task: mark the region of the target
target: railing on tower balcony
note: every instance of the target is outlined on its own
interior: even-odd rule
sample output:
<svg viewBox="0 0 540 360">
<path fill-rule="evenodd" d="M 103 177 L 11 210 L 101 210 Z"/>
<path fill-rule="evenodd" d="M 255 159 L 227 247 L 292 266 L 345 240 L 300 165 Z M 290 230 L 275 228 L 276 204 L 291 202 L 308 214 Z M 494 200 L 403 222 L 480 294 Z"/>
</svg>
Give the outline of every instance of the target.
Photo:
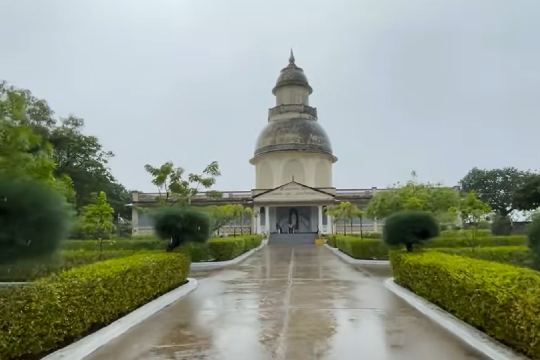
<svg viewBox="0 0 540 360">
<path fill-rule="evenodd" d="M 284 113 L 293 112 L 304 113 L 312 116 L 316 118 L 317 116 L 317 108 L 306 105 L 300 104 L 282 104 L 284 105 L 279 105 L 270 109 L 269 110 L 269 117 Z"/>
</svg>

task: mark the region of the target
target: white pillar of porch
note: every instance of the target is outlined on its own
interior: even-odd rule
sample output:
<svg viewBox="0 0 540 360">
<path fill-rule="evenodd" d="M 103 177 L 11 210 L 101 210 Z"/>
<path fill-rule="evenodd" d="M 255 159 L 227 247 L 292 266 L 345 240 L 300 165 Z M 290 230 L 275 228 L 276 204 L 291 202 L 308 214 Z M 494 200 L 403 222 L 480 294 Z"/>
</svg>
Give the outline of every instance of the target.
<svg viewBox="0 0 540 360">
<path fill-rule="evenodd" d="M 323 208 L 322 210 L 322 205 L 319 205 L 318 208 L 318 229 L 319 234 L 322 234 L 323 232 L 323 212 L 322 214 Z"/>
<path fill-rule="evenodd" d="M 270 231 L 270 217 L 269 208 L 267 205 L 265 208 L 265 214 L 266 232 L 269 237 Z"/>
</svg>

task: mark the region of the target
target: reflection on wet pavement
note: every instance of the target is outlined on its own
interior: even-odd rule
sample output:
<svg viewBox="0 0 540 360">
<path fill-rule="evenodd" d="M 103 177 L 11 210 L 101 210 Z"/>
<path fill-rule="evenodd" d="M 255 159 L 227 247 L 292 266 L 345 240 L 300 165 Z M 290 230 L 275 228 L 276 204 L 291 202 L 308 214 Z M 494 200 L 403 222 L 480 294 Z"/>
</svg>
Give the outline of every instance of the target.
<svg viewBox="0 0 540 360">
<path fill-rule="evenodd" d="M 486 359 L 441 329 L 384 288 L 382 281 L 391 274 L 389 267 L 349 266 L 323 247 L 305 245 L 296 247 L 284 246 L 266 247 L 239 265 L 225 270 L 198 272 L 191 275 L 199 280 L 199 288 L 188 296 L 162 311 L 94 353 L 88 359 L 283 359 L 374 359 L 436 359 L 441 360 Z"/>
</svg>

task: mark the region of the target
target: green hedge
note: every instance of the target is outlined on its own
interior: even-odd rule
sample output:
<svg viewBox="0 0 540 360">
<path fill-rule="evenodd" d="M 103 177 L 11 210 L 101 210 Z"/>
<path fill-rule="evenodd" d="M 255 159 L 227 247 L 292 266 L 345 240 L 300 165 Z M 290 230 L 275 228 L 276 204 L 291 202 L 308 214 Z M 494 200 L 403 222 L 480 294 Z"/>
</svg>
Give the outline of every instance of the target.
<svg viewBox="0 0 540 360">
<path fill-rule="evenodd" d="M 260 235 L 249 235 L 247 236 L 243 236 L 219 238 L 214 238 L 208 241 L 208 245 L 210 256 L 215 261 L 223 261 L 232 259 L 252 249 L 257 247 L 261 244 L 262 238 Z"/>
<path fill-rule="evenodd" d="M 451 237 L 447 235 L 430 240 L 419 247 L 429 249 L 434 249 L 445 248 L 446 252 L 450 252 L 448 249 L 452 248 L 461 249 L 465 252 L 472 252 L 472 249 L 487 247 L 524 247 L 527 241 L 526 237 L 522 235 L 498 236 L 482 236 L 475 239 L 474 241 L 465 237 Z M 355 235 L 332 235 L 328 237 L 327 244 L 332 247 L 336 247 L 345 253 L 355 258 L 362 259 L 388 259 L 388 255 L 389 247 L 381 240 L 366 238 L 361 238 Z M 523 260 L 521 265 L 530 264 L 528 258 Z M 496 254 L 493 254 L 493 261 L 497 261 Z M 500 250 L 500 256 L 503 256 L 504 250 Z M 522 261 L 516 258 L 516 264 Z M 486 253 L 485 257 L 490 257 Z"/>
<path fill-rule="evenodd" d="M 487 246 L 491 247 L 496 246 L 515 246 L 526 245 L 527 241 L 526 237 L 522 235 L 496 236 L 481 236 L 477 237 L 473 240 L 471 237 L 465 236 L 449 236 L 443 235 L 429 241 L 420 247 L 429 248 L 444 248 L 467 247 L 474 247 L 478 246 L 480 247 Z"/>
<path fill-rule="evenodd" d="M 534 259 L 533 254 L 527 246 L 500 246 L 496 247 L 485 247 L 463 248 L 442 248 L 432 249 L 435 251 L 463 256 L 502 263 L 512 264 L 518 266 L 535 268 Z"/>
<path fill-rule="evenodd" d="M 388 259 L 389 248 L 383 241 L 379 239 L 361 238 L 356 236 L 334 235 L 331 240 L 335 246 L 343 252 L 354 258 L 361 259 Z"/>
<path fill-rule="evenodd" d="M 415 253 L 391 252 L 391 260 L 396 282 L 441 307 L 493 337 L 534 359 L 540 359 L 540 273 L 529 269 L 432 251 Z"/>
<path fill-rule="evenodd" d="M 110 250 L 101 252 L 93 250 L 64 250 L 58 252 L 51 257 L 22 261 L 12 264 L 0 265 L 0 281 L 10 282 L 11 281 L 31 281 L 57 272 L 66 270 L 75 267 L 113 258 L 118 258 L 133 255 L 135 251 L 131 250 Z"/>
<path fill-rule="evenodd" d="M 37 281 L 29 286 L 14 288 L 0 292 L 0 358 L 5 360 L 23 357 L 34 358 L 68 343 L 99 327 L 109 323 L 160 295 L 184 283 L 189 271 L 189 259 L 182 253 L 165 253 L 139 254 L 118 259 L 114 259 L 80 267 L 49 277 Z"/>
<path fill-rule="evenodd" d="M 122 239 L 102 240 L 102 248 L 104 251 L 113 250 L 165 250 L 167 245 L 165 241 L 160 240 L 156 238 L 152 238 L 148 239 Z M 60 248 L 64 250 L 99 250 L 99 240 L 67 240 L 61 243 Z"/>
<path fill-rule="evenodd" d="M 470 237 L 472 236 L 474 231 L 469 229 L 464 229 L 466 230 L 447 230 L 441 231 L 440 237 L 450 237 L 455 238 L 466 237 Z M 483 229 L 477 229 L 476 232 L 475 236 L 478 237 L 490 237 L 494 235 L 491 232 L 491 230 Z"/>
</svg>

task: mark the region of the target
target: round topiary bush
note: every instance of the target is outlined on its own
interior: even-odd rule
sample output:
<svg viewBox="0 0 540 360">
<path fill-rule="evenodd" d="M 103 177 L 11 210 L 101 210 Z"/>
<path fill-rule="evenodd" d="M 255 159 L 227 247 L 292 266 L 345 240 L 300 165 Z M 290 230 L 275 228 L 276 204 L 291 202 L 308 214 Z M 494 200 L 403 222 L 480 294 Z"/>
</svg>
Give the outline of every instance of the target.
<svg viewBox="0 0 540 360">
<path fill-rule="evenodd" d="M 408 251 L 413 251 L 413 244 L 419 244 L 439 235 L 439 226 L 435 218 L 431 213 L 418 211 L 401 211 L 390 216 L 386 219 L 383 231 L 383 240 L 389 245 L 395 245 L 404 244 Z"/>
<path fill-rule="evenodd" d="M 0 179 L 0 263 L 6 263 L 50 254 L 56 250 L 59 244 L 68 234 L 71 224 L 72 214 L 67 203 L 61 195 L 42 184 L 28 181 L 5 179 Z"/>
<path fill-rule="evenodd" d="M 211 225 L 210 217 L 205 213 L 190 207 L 169 207 L 160 210 L 154 214 L 155 224 L 155 229 L 157 234 L 161 239 L 169 241 L 167 250 L 169 251 L 187 242 L 204 242 L 209 238 Z"/>
<path fill-rule="evenodd" d="M 533 219 L 531 224 L 528 229 L 527 236 L 528 234 L 528 244 L 532 252 L 534 253 L 535 257 L 536 264 L 540 267 L 540 214 Z"/>
<path fill-rule="evenodd" d="M 491 225 L 491 231 L 493 235 L 499 236 L 510 235 L 512 230 L 512 224 L 510 218 L 507 216 L 503 216 L 497 215 L 494 219 Z"/>
</svg>

